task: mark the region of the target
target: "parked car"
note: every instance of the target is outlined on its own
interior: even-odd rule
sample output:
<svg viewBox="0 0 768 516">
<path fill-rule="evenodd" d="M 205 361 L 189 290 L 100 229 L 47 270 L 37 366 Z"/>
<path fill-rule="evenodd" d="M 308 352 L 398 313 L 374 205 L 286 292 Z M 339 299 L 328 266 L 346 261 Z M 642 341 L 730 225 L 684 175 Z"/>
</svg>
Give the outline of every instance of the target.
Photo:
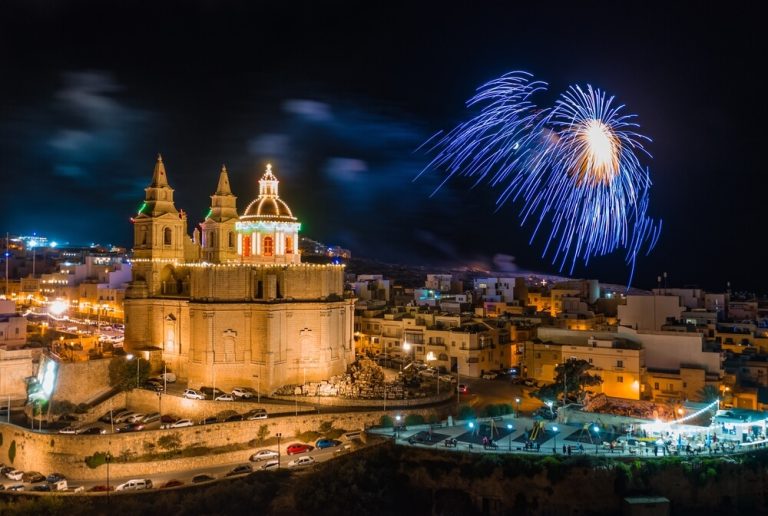
<svg viewBox="0 0 768 516">
<path fill-rule="evenodd" d="M 40 485 L 32 486 L 31 491 L 38 492 L 49 492 L 52 490 L 50 485 L 46 484 L 42 484 Z"/>
<path fill-rule="evenodd" d="M 534 387 L 537 385 L 535 381 L 532 379 L 528 378 L 524 380 L 523 381 L 524 385 L 530 387 Z"/>
<path fill-rule="evenodd" d="M 235 400 L 232 394 L 224 394 L 217 396 L 214 401 L 226 401 L 230 402 Z"/>
<path fill-rule="evenodd" d="M 140 423 L 129 423 L 116 429 L 117 432 L 123 433 L 139 431 L 143 430 L 145 426 L 144 423 Z"/>
<path fill-rule="evenodd" d="M 200 420 L 198 424 L 203 425 L 218 423 L 219 422 L 218 417 L 214 416 L 210 416 L 201 420 Z"/>
<path fill-rule="evenodd" d="M 334 447 L 341 445 L 341 441 L 333 439 L 318 439 L 315 444 L 318 449 L 322 449 Z"/>
<path fill-rule="evenodd" d="M 104 485 L 96 485 L 87 490 L 93 492 L 99 492 L 114 491 L 115 487 L 111 485 L 110 486 Z"/>
<path fill-rule="evenodd" d="M 65 479 L 64 475 L 63 475 L 59 473 L 50 473 L 47 478 L 46 476 L 46 481 L 50 483 L 55 483 Z"/>
<path fill-rule="evenodd" d="M 159 487 L 162 488 L 167 488 L 178 487 L 184 485 L 184 482 L 176 479 L 173 479 L 166 482 Z"/>
<path fill-rule="evenodd" d="M 163 414 L 160 419 L 161 423 L 168 424 L 173 423 L 179 420 L 180 418 L 174 414 Z"/>
<path fill-rule="evenodd" d="M 12 470 L 5 472 L 5 475 L 8 479 L 18 481 L 22 480 L 24 473 L 23 471 L 12 469 Z"/>
<path fill-rule="evenodd" d="M 67 426 L 69 427 L 62 428 L 58 430 L 59 435 L 60 434 L 77 434 L 78 432 L 78 427 L 72 426 Z"/>
<path fill-rule="evenodd" d="M 175 383 L 177 379 L 176 374 L 172 372 L 167 372 L 160 375 L 160 380 L 169 383 Z"/>
<path fill-rule="evenodd" d="M 273 460 L 269 460 L 263 464 L 260 468 L 262 470 L 278 469 L 279 467 L 279 461 L 276 459 L 271 459 Z"/>
<path fill-rule="evenodd" d="M 216 479 L 212 475 L 206 474 L 198 474 L 200 475 L 195 475 L 192 479 L 193 484 L 194 483 L 198 483 L 211 481 Z"/>
<path fill-rule="evenodd" d="M 253 469 L 250 465 L 245 464 L 237 466 L 227 473 L 226 476 L 233 476 L 252 473 Z"/>
<path fill-rule="evenodd" d="M 95 426 L 91 426 L 91 427 L 86 428 L 79 432 L 78 433 L 78 434 L 87 435 L 102 435 L 107 433 L 106 429 L 99 427 Z"/>
<path fill-rule="evenodd" d="M 240 387 L 235 387 L 231 393 L 235 398 L 249 399 L 254 397 L 254 395 L 248 388 Z"/>
<path fill-rule="evenodd" d="M 227 422 L 243 421 L 245 418 L 245 416 L 241 414 L 234 414 L 229 416 L 224 420 Z"/>
<path fill-rule="evenodd" d="M 138 490 L 151 489 L 153 486 L 151 479 L 133 479 L 118 485 L 115 489 L 116 491 L 133 490 Z"/>
<path fill-rule="evenodd" d="M 119 416 L 113 418 L 113 423 L 117 424 L 122 423 L 126 423 L 137 413 L 133 412 L 126 412 L 128 413 L 124 413 Z"/>
<path fill-rule="evenodd" d="M 155 412 L 148 414 L 143 418 L 142 422 L 146 424 L 152 423 L 155 422 L 160 421 L 161 417 L 160 413 L 156 412 Z"/>
<path fill-rule="evenodd" d="M 183 397 L 189 399 L 193 399 L 202 400 L 206 399 L 205 395 L 201 392 L 194 389 L 186 389 L 183 394 Z"/>
<path fill-rule="evenodd" d="M 167 428 L 176 428 L 189 427 L 194 425 L 194 424 L 191 420 L 187 419 L 181 419 L 167 425 Z"/>
<path fill-rule="evenodd" d="M 439 380 L 445 382 L 454 383 L 457 381 L 455 376 L 448 374 L 443 374 L 439 375 Z"/>
<path fill-rule="evenodd" d="M 162 384 L 158 382 L 150 380 L 149 380 L 143 384 L 143 388 L 148 390 L 152 390 L 156 392 L 160 392 L 164 390 L 164 388 Z"/>
<path fill-rule="evenodd" d="M 7 490 L 12 491 L 24 491 L 25 489 L 23 484 L 18 484 L 7 487 Z"/>
<path fill-rule="evenodd" d="M 221 389 L 204 386 L 200 388 L 200 392 L 204 394 L 207 398 L 214 399 L 220 395 L 225 394 Z"/>
<path fill-rule="evenodd" d="M 287 446 L 287 454 L 290 455 L 304 453 L 312 451 L 314 447 L 310 445 L 301 443 L 295 443 Z"/>
<path fill-rule="evenodd" d="M 268 415 L 265 409 L 255 409 L 245 414 L 245 420 L 252 420 L 267 419 Z"/>
<path fill-rule="evenodd" d="M 492 380 L 496 379 L 499 375 L 498 373 L 494 372 L 485 372 L 480 376 L 484 379 L 488 380 Z"/>
<path fill-rule="evenodd" d="M 125 422 L 130 423 L 136 423 L 142 421 L 146 415 L 147 414 L 139 413 L 135 413 L 129 417 L 125 418 Z"/>
<path fill-rule="evenodd" d="M 25 472 L 22 476 L 22 481 L 29 483 L 39 483 L 45 481 L 45 476 L 38 472 L 31 471 L 29 472 Z"/>
<path fill-rule="evenodd" d="M 115 410 L 106 412 L 99 420 L 105 423 L 111 423 L 114 418 L 126 412 L 130 412 L 126 409 L 122 408 Z"/>
<path fill-rule="evenodd" d="M 303 456 L 289 462 L 287 465 L 289 467 L 303 467 L 308 466 L 315 463 L 315 459 L 310 456 Z"/>
<path fill-rule="evenodd" d="M 255 462 L 261 462 L 259 461 L 280 457 L 277 451 L 269 449 L 264 449 L 255 453 L 250 457 L 250 461 Z"/>
<path fill-rule="evenodd" d="M 459 393 L 464 394 L 468 393 L 469 389 L 467 385 L 465 384 L 460 384 L 459 383 L 458 388 Z"/>
</svg>

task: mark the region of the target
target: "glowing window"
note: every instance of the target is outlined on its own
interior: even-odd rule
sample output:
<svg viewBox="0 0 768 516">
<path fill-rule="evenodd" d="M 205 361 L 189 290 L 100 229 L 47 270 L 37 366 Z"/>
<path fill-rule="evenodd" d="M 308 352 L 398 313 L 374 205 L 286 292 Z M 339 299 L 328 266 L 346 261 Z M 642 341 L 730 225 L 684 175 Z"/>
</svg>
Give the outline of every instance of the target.
<svg viewBox="0 0 768 516">
<path fill-rule="evenodd" d="M 286 237 L 285 242 L 285 246 L 286 248 L 285 253 L 288 254 L 292 254 L 293 252 L 293 245 L 292 238 L 290 237 Z"/>
<path fill-rule="evenodd" d="M 172 232 L 171 228 L 164 228 L 164 245 L 172 245 Z"/>
<path fill-rule="evenodd" d="M 247 257 L 251 255 L 251 236 L 249 235 L 243 237 L 243 240 L 242 253 L 244 257 Z"/>
<path fill-rule="evenodd" d="M 272 237 L 265 237 L 263 241 L 263 256 L 273 256 L 274 249 L 273 248 L 273 241 Z"/>
</svg>

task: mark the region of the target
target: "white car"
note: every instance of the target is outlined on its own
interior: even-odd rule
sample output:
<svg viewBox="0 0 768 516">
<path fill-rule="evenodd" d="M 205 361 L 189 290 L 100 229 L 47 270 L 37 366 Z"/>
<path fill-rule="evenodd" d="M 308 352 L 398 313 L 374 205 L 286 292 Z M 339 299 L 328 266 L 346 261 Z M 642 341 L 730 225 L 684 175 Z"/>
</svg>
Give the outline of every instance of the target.
<svg viewBox="0 0 768 516">
<path fill-rule="evenodd" d="M 268 419 L 268 413 L 263 409 L 256 409 L 245 414 L 245 420 L 251 420 Z"/>
<path fill-rule="evenodd" d="M 222 394 L 215 398 L 215 401 L 234 401 L 234 397 L 230 394 Z"/>
<path fill-rule="evenodd" d="M 278 469 L 279 467 L 279 462 L 277 459 L 273 459 L 268 461 L 261 466 L 260 469 L 263 470 Z"/>
<path fill-rule="evenodd" d="M 78 427 L 70 426 L 63 428 L 58 431 L 59 434 L 77 434 L 78 430 Z"/>
<path fill-rule="evenodd" d="M 265 449 L 259 451 L 250 456 L 250 461 L 255 462 L 280 457 L 277 451 L 269 449 Z"/>
<path fill-rule="evenodd" d="M 254 397 L 253 393 L 249 390 L 245 388 L 241 387 L 236 387 L 232 390 L 231 394 L 235 397 L 240 398 L 249 399 Z"/>
<path fill-rule="evenodd" d="M 142 413 L 135 413 L 125 419 L 125 422 L 129 423 L 133 423 L 142 422 L 146 414 Z"/>
<path fill-rule="evenodd" d="M 200 392 L 195 390 L 196 389 L 186 389 L 183 394 L 183 397 L 189 399 L 205 400 L 205 395 Z"/>
<path fill-rule="evenodd" d="M 315 463 L 314 457 L 308 456 L 303 456 L 289 462 L 287 466 L 290 467 L 303 467 L 308 466 Z"/>
<path fill-rule="evenodd" d="M 131 490 L 138 490 L 151 489 L 153 486 L 151 479 L 133 479 L 119 485 L 115 489 L 116 491 Z"/>
<path fill-rule="evenodd" d="M 128 422 L 130 418 L 137 414 L 134 412 L 128 412 L 123 414 L 122 414 L 113 418 L 113 423 L 116 423 L 115 424 Z"/>
<path fill-rule="evenodd" d="M 166 428 L 178 428 L 194 426 L 194 424 L 191 420 L 187 419 L 181 419 L 173 423 L 168 424 Z"/>
<path fill-rule="evenodd" d="M 22 480 L 24 474 L 23 471 L 17 470 L 13 470 L 5 473 L 6 477 L 11 480 L 18 481 Z"/>
</svg>

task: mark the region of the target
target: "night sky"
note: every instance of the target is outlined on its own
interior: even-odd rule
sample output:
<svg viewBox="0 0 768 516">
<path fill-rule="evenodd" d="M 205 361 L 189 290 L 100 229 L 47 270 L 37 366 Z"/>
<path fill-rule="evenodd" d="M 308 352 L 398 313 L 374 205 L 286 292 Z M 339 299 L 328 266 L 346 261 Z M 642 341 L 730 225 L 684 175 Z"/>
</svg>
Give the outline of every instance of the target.
<svg viewBox="0 0 768 516">
<path fill-rule="evenodd" d="M 0 2 L 0 165 L 3 212 L 0 229 L 15 234 L 37 232 L 62 241 L 131 244 L 130 218 L 140 206 L 158 151 L 163 155 L 178 207 L 188 212 L 191 226 L 203 220 L 223 162 L 227 165 L 240 212 L 258 192 L 257 180 L 270 160 L 281 183 L 280 194 L 303 224 L 302 235 L 350 248 L 354 254 L 395 262 L 434 264 L 475 264 L 496 268 L 518 268 L 548 272 L 558 270 L 540 256 L 541 242 L 528 246 L 530 227 L 519 228 L 516 204 L 494 209 L 498 188 L 457 179 L 430 197 L 440 177 L 433 174 L 413 181 L 430 157 L 415 149 L 435 132 L 449 129 L 474 114 L 463 105 L 479 85 L 511 70 L 527 70 L 551 85 L 545 99 L 552 100 L 570 84 L 589 84 L 605 89 L 640 117 L 641 132 L 650 136 L 652 190 L 649 216 L 663 219 L 663 232 L 655 251 L 639 260 L 634 285 L 650 289 L 664 270 L 671 286 L 698 285 L 706 288 L 768 291 L 762 248 L 766 183 L 758 126 L 766 48 L 762 17 L 732 4 L 719 3 L 652 9 L 643 1 L 619 7 L 592 2 L 544 3 L 541 9 L 511 2 L 409 3 L 242 2 L 97 2 Z M 627 282 L 628 272 L 621 252 L 576 269 L 575 274 L 617 283 Z"/>
</svg>

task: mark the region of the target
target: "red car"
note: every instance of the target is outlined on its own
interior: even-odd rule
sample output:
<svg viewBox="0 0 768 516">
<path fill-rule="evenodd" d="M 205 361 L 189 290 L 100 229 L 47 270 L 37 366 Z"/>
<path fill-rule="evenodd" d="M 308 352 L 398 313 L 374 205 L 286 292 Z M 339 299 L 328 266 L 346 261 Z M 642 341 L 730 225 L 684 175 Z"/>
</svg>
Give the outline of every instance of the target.
<svg viewBox="0 0 768 516">
<path fill-rule="evenodd" d="M 295 443 L 287 446 L 287 453 L 288 455 L 304 453 L 312 451 L 314 448 L 313 446 L 306 444 L 299 443 Z"/>
</svg>

